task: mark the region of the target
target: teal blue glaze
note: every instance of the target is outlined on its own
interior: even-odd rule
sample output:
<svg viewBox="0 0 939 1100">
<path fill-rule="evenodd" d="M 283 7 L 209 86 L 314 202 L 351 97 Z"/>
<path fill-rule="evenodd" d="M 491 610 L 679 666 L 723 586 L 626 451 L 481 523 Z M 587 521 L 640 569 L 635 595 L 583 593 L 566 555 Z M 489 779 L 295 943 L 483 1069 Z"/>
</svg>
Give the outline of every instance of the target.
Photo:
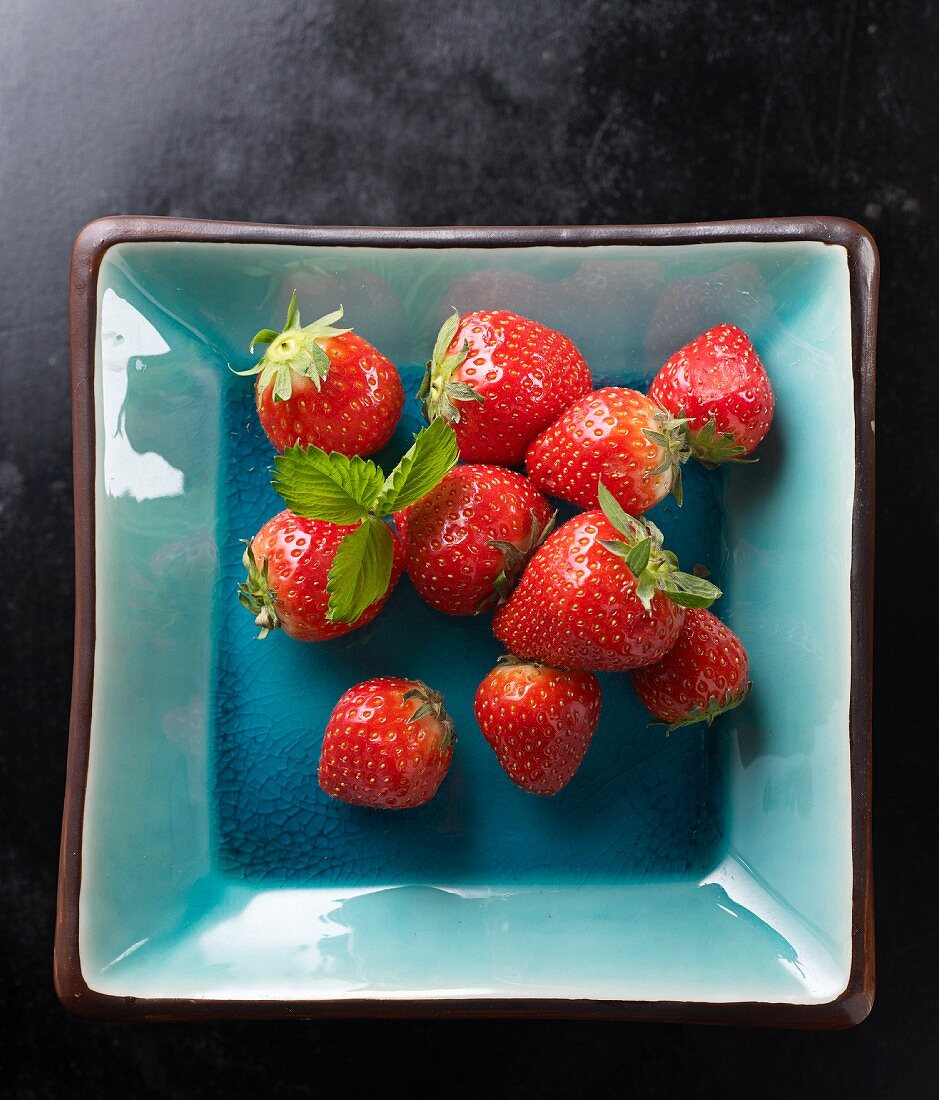
<svg viewBox="0 0 939 1100">
<path fill-rule="evenodd" d="M 584 765 L 566 790 L 550 801 L 532 797 L 508 782 L 476 725 L 472 705 L 474 689 L 504 652 L 490 633 L 488 616 L 468 619 L 443 616 L 426 605 L 405 579 L 375 623 L 326 645 L 302 645 L 280 634 L 258 642 L 251 619 L 232 595 L 243 574 L 241 537 L 250 537 L 282 504 L 266 482 L 272 452 L 253 412 L 252 386 L 234 377 L 228 391 L 223 470 L 255 470 L 254 485 L 245 493 L 244 480 L 226 478 L 220 549 L 223 582 L 216 608 L 216 811 L 220 866 L 245 878 L 348 885 L 452 881 L 477 884 L 581 882 L 587 873 L 603 881 L 702 873 L 712 863 L 721 831 L 717 742 L 701 729 L 673 739 L 648 726 L 649 716 L 635 697 L 628 676 L 605 676 L 602 722 Z M 335 702 L 350 685 L 383 673 L 421 679 L 443 693 L 460 739 L 450 774 L 439 796 L 418 811 L 381 815 L 330 800 L 314 781 L 322 733 Z M 655 513 L 666 529 L 675 528 L 677 548 L 689 563 L 705 562 L 719 572 L 720 510 L 715 506 L 716 482 L 702 469 L 690 471 L 683 525 L 678 529 L 674 508 L 664 506 Z M 411 404 L 387 453 L 387 469 L 406 448 L 420 425 L 417 405 Z M 418 389 L 420 368 L 402 371 L 408 392 Z"/>
<path fill-rule="evenodd" d="M 140 996 L 524 995 L 810 1002 L 833 998 L 845 985 L 851 929 L 847 722 L 850 534 L 853 447 L 847 268 L 843 249 L 799 243 L 667 247 L 393 250 L 149 244 L 113 248 L 102 266 L 98 377 L 98 636 L 80 923 L 82 966 L 91 988 Z M 343 303 L 348 322 L 396 361 L 410 391 L 446 308 L 498 304 L 554 325 L 571 335 L 591 364 L 598 383 L 644 386 L 670 352 L 717 320 L 746 327 L 772 375 L 778 414 L 757 466 L 712 473 L 689 468 L 683 510 L 666 501 L 651 514 L 687 567 L 702 561 L 726 592 L 719 611 L 748 644 L 756 687 L 751 701 L 709 731 L 695 728 L 668 737 L 647 722 L 626 676 L 605 675 L 602 724 L 579 775 L 552 801 L 526 796 L 505 779 L 474 723 L 472 691 L 500 653 L 483 620 L 453 620 L 429 611 L 404 579 L 376 623 L 330 644 L 305 646 L 276 634 L 261 643 L 234 597 L 244 539 L 281 506 L 267 481 L 272 454 L 254 415 L 250 383 L 227 370 L 248 366 L 247 342 L 257 329 L 279 321 L 294 286 L 308 318 Z M 352 683 L 378 673 L 421 677 L 444 692 L 460 734 L 452 770 L 436 800 L 421 810 L 392 815 L 359 810 L 326 799 L 314 781 L 321 733 L 335 699 Z M 410 404 L 383 461 L 393 462 L 420 423 Z"/>
</svg>

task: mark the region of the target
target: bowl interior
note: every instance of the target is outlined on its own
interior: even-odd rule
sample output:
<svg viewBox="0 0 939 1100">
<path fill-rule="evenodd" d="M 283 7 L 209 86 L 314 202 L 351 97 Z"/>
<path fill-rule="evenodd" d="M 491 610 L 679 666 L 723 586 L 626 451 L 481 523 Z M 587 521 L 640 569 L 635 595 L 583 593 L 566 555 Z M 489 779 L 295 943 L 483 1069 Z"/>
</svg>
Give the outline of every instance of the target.
<svg viewBox="0 0 939 1100">
<path fill-rule="evenodd" d="M 848 270 L 843 247 L 798 242 L 641 246 L 432 249 L 160 243 L 120 244 L 106 253 L 99 280 L 96 503 L 97 643 L 80 917 L 83 977 L 94 990 L 133 996 L 326 998 L 348 996 L 560 996 L 626 999 L 827 1001 L 845 989 L 850 962 L 851 872 L 848 749 L 850 524 L 855 473 Z M 507 781 L 474 723 L 471 695 L 500 652 L 484 620 L 450 620 L 424 606 L 405 577 L 376 623 L 329 644 L 304 646 L 276 634 L 261 643 L 235 597 L 242 544 L 281 504 L 268 483 L 272 453 L 254 415 L 251 383 L 228 370 L 247 367 L 249 338 L 261 327 L 279 327 L 295 287 L 305 320 L 343 304 L 347 322 L 394 360 L 412 393 L 440 322 L 450 307 L 502 306 L 568 332 L 588 359 L 598 383 L 645 387 L 668 354 L 717 321 L 732 321 L 750 332 L 778 395 L 776 419 L 757 465 L 711 473 L 689 466 L 684 508 L 663 502 L 652 514 L 686 567 L 703 562 L 726 592 L 716 609 L 747 643 L 755 688 L 750 701 L 710 731 L 695 727 L 668 737 L 648 723 L 627 676 L 605 675 L 602 724 L 579 775 L 555 800 L 527 796 Z M 452 771 L 436 800 L 421 810 L 396 815 L 357 810 L 327 799 L 314 780 L 322 729 L 338 696 L 352 683 L 380 673 L 420 677 L 444 692 L 460 736 Z M 411 402 L 394 439 L 379 461 L 393 463 L 421 423 Z"/>
</svg>

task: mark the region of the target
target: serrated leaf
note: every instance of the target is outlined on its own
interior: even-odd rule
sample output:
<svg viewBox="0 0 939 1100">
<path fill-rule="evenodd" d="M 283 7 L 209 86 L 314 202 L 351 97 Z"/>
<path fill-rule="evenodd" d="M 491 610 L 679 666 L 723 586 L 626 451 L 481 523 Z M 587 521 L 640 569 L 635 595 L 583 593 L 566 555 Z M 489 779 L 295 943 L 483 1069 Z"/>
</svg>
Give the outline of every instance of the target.
<svg viewBox="0 0 939 1100">
<path fill-rule="evenodd" d="M 410 506 L 437 485 L 458 460 L 458 446 L 455 433 L 445 419 L 437 419 L 416 435 L 415 442 L 384 481 L 373 507 L 376 514 L 386 515 Z"/>
<path fill-rule="evenodd" d="M 354 623 L 377 600 L 387 592 L 393 565 L 393 537 L 387 525 L 373 517 L 368 517 L 358 528 L 344 537 L 337 550 L 328 575 L 327 588 L 329 599 L 327 618 L 330 622 Z"/>
<path fill-rule="evenodd" d="M 271 484 L 296 515 L 342 524 L 354 523 L 367 515 L 383 485 L 385 475 L 373 462 L 357 457 L 348 457 L 337 452 L 329 454 L 314 446 L 304 447 L 296 445 L 275 458 L 275 473 Z"/>
<path fill-rule="evenodd" d="M 626 559 L 627 564 L 634 576 L 641 577 L 647 568 L 649 563 L 652 545 L 650 537 L 641 540 L 630 549 Z"/>
</svg>

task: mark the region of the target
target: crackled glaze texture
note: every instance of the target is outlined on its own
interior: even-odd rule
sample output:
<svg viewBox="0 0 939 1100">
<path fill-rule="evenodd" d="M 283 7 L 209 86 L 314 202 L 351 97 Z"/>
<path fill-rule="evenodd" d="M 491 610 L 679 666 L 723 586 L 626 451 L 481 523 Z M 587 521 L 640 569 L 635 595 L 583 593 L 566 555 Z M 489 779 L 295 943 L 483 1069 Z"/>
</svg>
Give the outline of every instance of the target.
<svg viewBox="0 0 939 1100">
<path fill-rule="evenodd" d="M 590 997 L 811 1002 L 830 1000 L 843 990 L 851 951 L 848 740 L 850 519 L 853 481 L 853 427 L 847 270 L 844 249 L 809 243 L 424 250 L 144 243 L 117 245 L 104 259 L 99 292 L 96 667 L 80 912 L 81 968 L 92 989 L 138 997 Z M 399 366 L 410 393 L 449 306 L 512 308 L 565 331 L 585 356 L 597 385 L 645 387 L 670 353 L 712 324 L 727 320 L 749 331 L 777 391 L 776 419 L 755 467 L 715 472 L 687 466 L 683 511 L 669 498 L 650 513 L 685 564 L 704 563 L 727 592 L 718 608 L 749 649 L 754 696 L 710 731 L 694 728 L 667 737 L 651 727 L 626 675 L 604 674 L 601 723 L 580 771 L 556 798 L 540 800 L 507 780 L 473 720 L 473 692 L 502 651 L 481 621 L 436 614 L 403 578 L 376 621 L 333 642 L 303 645 L 277 633 L 262 641 L 235 597 L 243 544 L 280 506 L 267 477 L 273 454 L 254 413 L 252 385 L 227 369 L 247 367 L 250 336 L 280 313 L 295 286 L 310 317 L 343 303 L 346 321 Z M 322 733 L 336 699 L 353 683 L 381 674 L 423 679 L 444 693 L 459 735 L 450 774 L 432 803 L 414 812 L 381 815 L 327 799 L 314 778 Z M 408 400 L 401 426 L 380 461 L 393 461 L 419 426 L 417 405 Z"/>
</svg>

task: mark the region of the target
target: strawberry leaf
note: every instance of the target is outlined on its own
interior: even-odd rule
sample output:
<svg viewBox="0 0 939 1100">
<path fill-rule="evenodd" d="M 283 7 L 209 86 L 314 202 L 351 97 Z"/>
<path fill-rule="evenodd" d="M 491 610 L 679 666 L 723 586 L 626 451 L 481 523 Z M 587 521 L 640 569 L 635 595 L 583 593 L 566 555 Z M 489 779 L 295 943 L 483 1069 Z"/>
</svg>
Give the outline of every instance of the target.
<svg viewBox="0 0 939 1100">
<path fill-rule="evenodd" d="M 386 515 L 409 506 L 435 487 L 458 460 L 458 447 L 455 434 L 452 428 L 444 419 L 434 421 L 415 436 L 415 442 L 384 481 L 377 498 L 371 506 L 378 515 Z"/>
<path fill-rule="evenodd" d="M 359 527 L 345 536 L 338 548 L 328 575 L 327 590 L 329 597 L 327 619 L 331 622 L 353 623 L 377 600 L 387 592 L 393 565 L 393 537 L 387 525 L 374 517 L 368 517 Z"/>
<path fill-rule="evenodd" d="M 353 523 L 366 517 L 383 485 L 383 473 L 373 462 L 357 457 L 348 457 L 337 452 L 328 454 L 317 447 L 296 445 L 275 458 L 275 473 L 271 484 L 296 515 L 342 524 Z"/>
</svg>

